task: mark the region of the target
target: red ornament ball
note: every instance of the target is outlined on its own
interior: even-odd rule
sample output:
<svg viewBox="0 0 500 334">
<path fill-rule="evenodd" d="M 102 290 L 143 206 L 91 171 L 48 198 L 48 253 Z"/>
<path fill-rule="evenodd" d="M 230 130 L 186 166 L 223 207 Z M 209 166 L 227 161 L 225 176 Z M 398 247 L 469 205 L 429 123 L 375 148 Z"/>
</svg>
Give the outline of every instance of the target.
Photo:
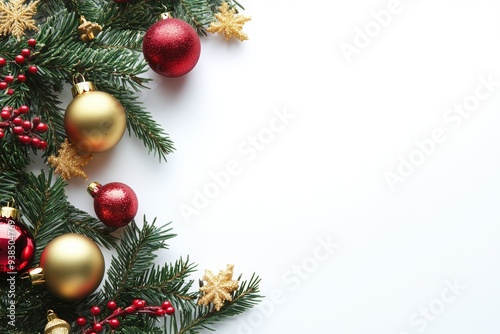
<svg viewBox="0 0 500 334">
<path fill-rule="evenodd" d="M 35 255 L 35 239 L 29 231 L 19 220 L 19 211 L 11 207 L 4 207 L 1 209 L 0 222 L 0 276 L 5 277 L 13 274 L 18 275 L 26 271 L 30 268 L 32 262 Z"/>
<path fill-rule="evenodd" d="M 101 186 L 98 182 L 94 182 L 89 185 L 87 189 L 89 193 L 94 199 L 94 207 L 97 217 L 106 225 L 110 227 L 121 227 L 126 225 L 134 219 L 138 209 L 138 200 L 136 194 L 130 187 L 123 183 L 117 182 L 112 182 Z"/>
<path fill-rule="evenodd" d="M 201 51 L 201 43 L 199 37 L 193 27 L 184 21 L 174 18 L 167 18 L 154 23 L 148 30 L 145 35 L 143 41 L 143 54 L 150 67 L 157 73 L 163 76 L 172 78 L 181 76 L 186 74 L 192 70 L 198 62 Z"/>
</svg>

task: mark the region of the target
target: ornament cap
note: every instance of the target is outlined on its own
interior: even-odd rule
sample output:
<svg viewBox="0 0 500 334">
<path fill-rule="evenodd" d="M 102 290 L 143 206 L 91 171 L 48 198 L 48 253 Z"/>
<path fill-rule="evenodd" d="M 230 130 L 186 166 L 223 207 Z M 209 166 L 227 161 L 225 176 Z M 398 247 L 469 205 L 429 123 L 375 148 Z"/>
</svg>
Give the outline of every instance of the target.
<svg viewBox="0 0 500 334">
<path fill-rule="evenodd" d="M 79 73 L 73 77 L 73 86 L 71 90 L 73 98 L 77 96 L 86 92 L 94 91 L 98 91 L 93 82 L 87 81 L 83 75 Z"/>
<path fill-rule="evenodd" d="M 1 208 L 0 211 L 0 217 L 6 218 L 10 218 L 18 220 L 20 219 L 20 212 L 19 210 L 15 208 L 10 206 L 10 203 L 7 203 L 7 206 Z"/>
<path fill-rule="evenodd" d="M 43 268 L 39 267 L 38 267 L 28 271 L 28 272 L 22 275 L 21 278 L 29 278 L 31 281 L 32 285 L 40 285 L 45 283 L 45 274 L 44 276 Z"/>
<path fill-rule="evenodd" d="M 173 16 L 171 12 L 163 12 L 165 13 L 161 13 L 159 17 L 159 21 L 160 20 L 166 19 L 173 18 Z"/>
<path fill-rule="evenodd" d="M 93 197 L 96 195 L 99 189 L 102 185 L 98 182 L 97 182 L 93 181 L 95 182 L 90 183 L 87 188 L 87 192 Z"/>
</svg>

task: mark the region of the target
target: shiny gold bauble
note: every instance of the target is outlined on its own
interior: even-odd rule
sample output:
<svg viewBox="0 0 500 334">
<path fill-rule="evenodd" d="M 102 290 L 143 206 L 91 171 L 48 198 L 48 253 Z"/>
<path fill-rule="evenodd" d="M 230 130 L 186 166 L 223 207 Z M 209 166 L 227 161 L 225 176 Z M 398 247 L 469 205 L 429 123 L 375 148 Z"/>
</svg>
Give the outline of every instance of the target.
<svg viewBox="0 0 500 334">
<path fill-rule="evenodd" d="M 72 91 L 74 99 L 69 104 L 66 110 L 64 118 L 64 124 L 67 136 L 72 143 L 80 150 L 90 153 L 102 152 L 110 149 L 118 143 L 124 134 L 126 127 L 126 114 L 124 109 L 120 102 L 114 97 L 108 93 L 96 90 L 95 86 L 90 82 L 75 83 Z"/>
<path fill-rule="evenodd" d="M 40 266 L 43 271 L 43 276 L 45 284 L 49 291 L 61 299 L 70 300 L 76 300 L 81 299 L 89 295 L 98 288 L 103 278 L 105 269 L 105 264 L 103 255 L 100 249 L 94 241 L 89 238 L 79 234 L 72 233 L 62 235 L 54 239 L 48 243 L 41 255 Z"/>
</svg>

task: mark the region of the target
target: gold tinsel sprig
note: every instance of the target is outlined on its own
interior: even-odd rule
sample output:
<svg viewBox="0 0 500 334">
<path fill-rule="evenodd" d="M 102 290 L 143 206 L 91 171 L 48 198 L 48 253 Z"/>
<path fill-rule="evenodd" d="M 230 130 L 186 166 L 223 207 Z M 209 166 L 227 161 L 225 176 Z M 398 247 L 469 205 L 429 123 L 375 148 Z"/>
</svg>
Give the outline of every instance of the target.
<svg viewBox="0 0 500 334">
<path fill-rule="evenodd" d="M 77 148 L 66 139 L 58 151 L 58 156 L 53 156 L 48 157 L 48 162 L 51 167 L 55 169 L 55 173 L 60 175 L 63 179 L 67 181 L 72 177 L 81 177 L 87 179 L 86 173 L 82 169 L 83 166 L 87 165 L 92 158 L 92 154 L 86 154 L 82 155 L 78 152 Z"/>
</svg>

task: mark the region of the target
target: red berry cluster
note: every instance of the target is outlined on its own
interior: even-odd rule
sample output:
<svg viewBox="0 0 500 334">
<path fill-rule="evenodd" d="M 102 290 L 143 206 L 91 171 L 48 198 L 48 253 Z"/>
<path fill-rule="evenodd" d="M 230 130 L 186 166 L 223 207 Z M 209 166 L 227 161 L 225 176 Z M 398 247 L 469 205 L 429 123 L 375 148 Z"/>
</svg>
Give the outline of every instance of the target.
<svg viewBox="0 0 500 334">
<path fill-rule="evenodd" d="M 14 94 L 14 89 L 8 87 L 13 83 L 22 83 L 26 82 L 27 78 L 26 74 L 36 74 L 38 70 L 37 66 L 33 65 L 29 65 L 29 62 L 31 59 L 32 53 L 37 43 L 35 39 L 29 39 L 27 42 L 29 48 L 25 48 L 17 55 L 13 61 L 8 61 L 4 58 L 0 57 L 0 71 L 9 63 L 14 63 L 21 66 L 28 62 L 28 67 L 24 73 L 18 74 L 16 78 L 13 74 L 1 75 L 0 73 L 0 90 L 6 90 L 6 94 L 10 95 Z"/>
<path fill-rule="evenodd" d="M 118 318 L 128 316 L 126 315 L 142 313 L 147 314 L 153 317 L 162 317 L 166 315 L 171 315 L 175 313 L 175 310 L 169 301 L 163 302 L 161 306 L 148 306 L 145 300 L 139 299 L 135 299 L 130 306 L 123 308 L 119 308 L 116 302 L 110 300 L 107 304 L 107 309 L 112 313 L 101 321 L 97 321 L 97 317 L 101 312 L 101 308 L 97 306 L 91 306 L 90 313 L 93 317 L 93 322 L 90 327 L 86 328 L 87 320 L 85 317 L 80 317 L 76 319 L 75 323 L 82 327 L 82 334 L 96 334 L 101 332 L 104 330 L 104 326 L 108 326 L 111 328 L 112 332 L 120 326 L 120 322 Z"/>
<path fill-rule="evenodd" d="M 36 117 L 32 121 L 21 119 L 21 115 L 29 113 L 29 107 L 25 105 L 21 105 L 18 109 L 14 109 L 8 106 L 3 108 L 0 113 L 0 139 L 4 138 L 6 134 L 6 131 L 10 131 L 18 140 L 21 144 L 30 145 L 34 149 L 44 149 L 47 147 L 47 143 L 38 137 L 36 134 L 43 133 L 48 130 L 47 124 L 41 122 L 40 118 Z"/>
</svg>

